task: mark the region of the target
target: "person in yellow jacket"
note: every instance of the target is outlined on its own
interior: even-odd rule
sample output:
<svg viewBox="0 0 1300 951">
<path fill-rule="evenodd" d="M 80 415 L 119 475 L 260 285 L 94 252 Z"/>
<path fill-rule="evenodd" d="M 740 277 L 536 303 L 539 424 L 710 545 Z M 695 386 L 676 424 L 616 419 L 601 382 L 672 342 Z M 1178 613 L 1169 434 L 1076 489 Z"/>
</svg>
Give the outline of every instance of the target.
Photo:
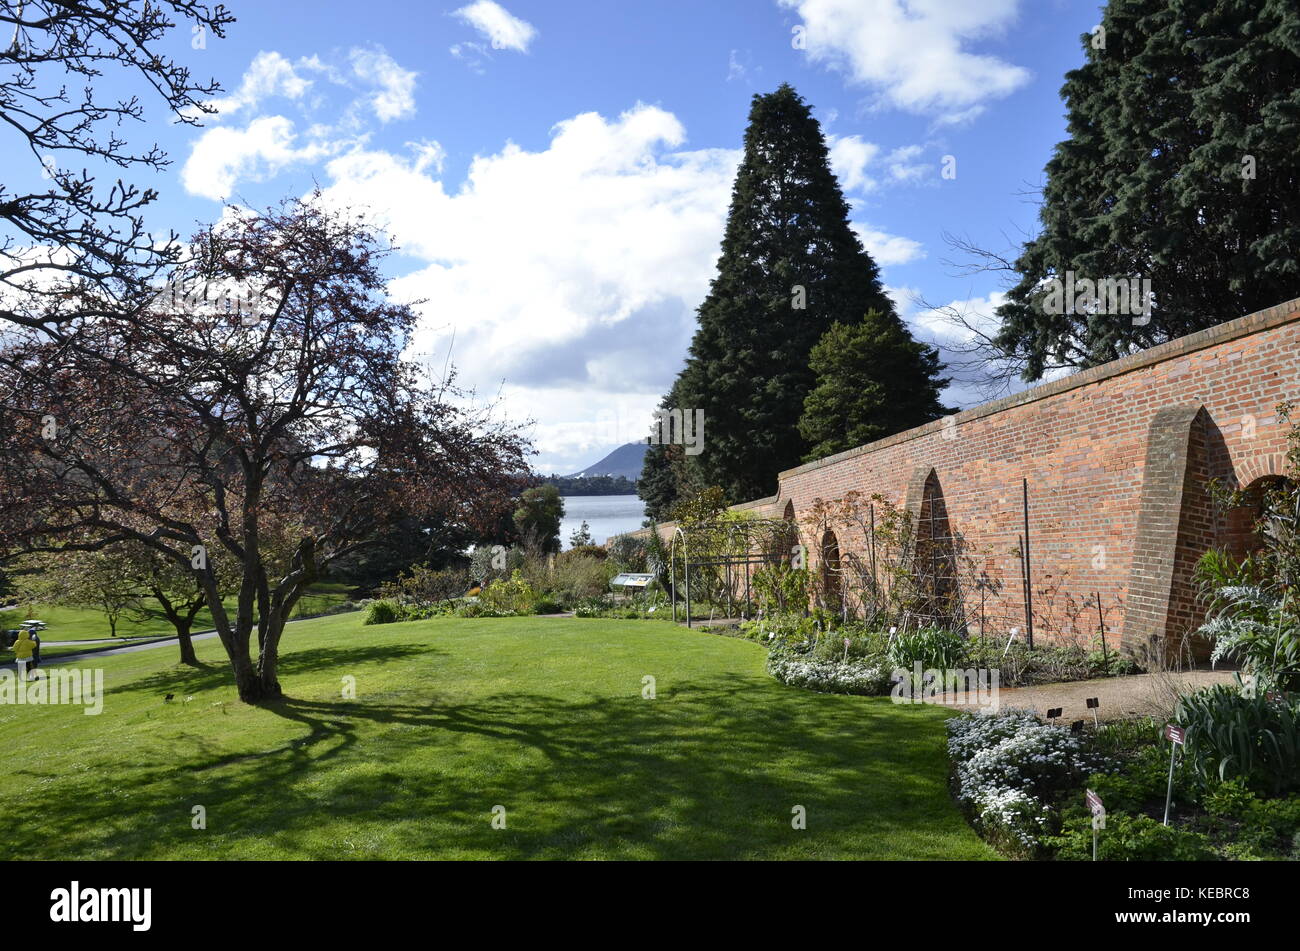
<svg viewBox="0 0 1300 951">
<path fill-rule="evenodd" d="M 27 629 L 23 629 L 11 648 L 15 653 L 20 679 L 27 680 L 27 668 L 35 649 L 35 644 L 32 640 L 30 633 Z"/>
</svg>

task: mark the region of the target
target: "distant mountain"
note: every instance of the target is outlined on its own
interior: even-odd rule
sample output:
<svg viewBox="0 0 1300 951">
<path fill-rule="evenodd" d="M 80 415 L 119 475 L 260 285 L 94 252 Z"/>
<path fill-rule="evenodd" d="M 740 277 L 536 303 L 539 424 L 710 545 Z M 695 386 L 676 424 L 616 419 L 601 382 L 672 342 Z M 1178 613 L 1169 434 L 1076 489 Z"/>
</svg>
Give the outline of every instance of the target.
<svg viewBox="0 0 1300 951">
<path fill-rule="evenodd" d="M 573 474 L 569 477 L 616 476 L 620 476 L 634 482 L 640 478 L 645 454 L 649 446 L 646 442 L 624 444 L 594 464 L 579 472 Z"/>
</svg>

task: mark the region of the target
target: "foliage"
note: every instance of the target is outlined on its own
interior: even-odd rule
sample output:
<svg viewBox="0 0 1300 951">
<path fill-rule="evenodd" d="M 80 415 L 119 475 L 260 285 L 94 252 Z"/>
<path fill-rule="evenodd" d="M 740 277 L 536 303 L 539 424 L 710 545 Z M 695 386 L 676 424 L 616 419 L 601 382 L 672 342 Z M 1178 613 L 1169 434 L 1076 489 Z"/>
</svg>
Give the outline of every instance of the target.
<svg viewBox="0 0 1300 951">
<path fill-rule="evenodd" d="M 621 572 L 648 572 L 647 564 L 649 549 L 649 539 L 624 534 L 613 537 L 606 543 L 607 555 L 612 564 Z"/>
<path fill-rule="evenodd" d="M 1034 853 L 1048 829 L 1051 816 L 1050 801 L 1060 792 L 1077 786 L 1083 778 L 1105 762 L 1087 748 L 1084 738 L 1061 726 L 1042 722 L 1030 711 L 1008 709 L 989 715 L 954 717 L 948 721 L 948 751 L 953 764 L 958 801 L 971 810 L 980 829 L 992 838 L 1023 853 Z"/>
<path fill-rule="evenodd" d="M 563 497 L 626 495 L 635 495 L 637 491 L 637 483 L 621 475 L 560 476 L 553 474 L 545 477 L 544 482 L 555 486 Z"/>
<path fill-rule="evenodd" d="M 330 579 L 347 583 L 366 595 L 376 591 L 382 597 L 381 587 L 418 568 L 428 571 L 453 570 L 464 565 L 465 559 L 462 553 L 474 538 L 470 532 L 442 517 L 416 518 L 397 513 L 383 519 L 377 526 L 369 543 L 335 560 L 330 567 Z"/>
<path fill-rule="evenodd" d="M 1248 557 L 1233 569 L 1230 558 L 1220 551 L 1210 550 L 1197 563 L 1197 578 L 1205 599 L 1210 605 L 1207 619 L 1197 632 L 1214 643 L 1211 659 L 1216 664 L 1225 660 L 1239 662 L 1245 671 L 1256 677 L 1260 691 L 1276 689 L 1300 690 L 1300 621 L 1288 589 L 1267 578 L 1267 553 L 1258 558 Z"/>
<path fill-rule="evenodd" d="M 854 661 L 847 663 L 835 660 L 827 660 L 775 650 L 768 653 L 767 670 L 775 679 L 784 684 L 824 693 L 872 696 L 889 693 L 890 673 L 884 666 Z"/>
<path fill-rule="evenodd" d="M 380 599 L 371 602 L 367 605 L 363 623 L 367 625 L 384 624 L 396 622 L 401 615 L 400 605 L 392 600 Z"/>
<path fill-rule="evenodd" d="M 538 599 L 538 592 L 524 580 L 520 571 L 514 570 L 509 580 L 497 579 L 480 592 L 479 601 L 485 610 L 496 612 L 506 612 L 514 614 L 531 614 Z"/>
<path fill-rule="evenodd" d="M 571 548 L 575 549 L 596 547 L 594 540 L 590 532 L 590 527 L 587 521 L 583 520 L 579 528 L 574 530 L 571 534 L 569 540 Z"/>
<path fill-rule="evenodd" d="M 760 612 L 767 617 L 786 615 L 793 612 L 806 613 L 809 600 L 810 579 L 807 569 L 793 567 L 790 562 L 783 560 L 775 564 L 764 566 L 755 571 L 751 579 L 752 592 Z"/>
<path fill-rule="evenodd" d="M 1085 65 L 1067 74 L 1062 91 L 1067 107 L 1068 135 L 1047 165 L 1040 214 L 1042 228 L 1010 267 L 1021 276 L 997 312 L 1003 323 L 995 341 L 1001 351 L 1023 366 L 1024 379 L 1037 379 L 1054 366 L 1087 367 L 1300 296 L 1300 195 L 1293 185 L 1300 173 L 1294 142 L 1296 125 L 1293 91 L 1300 85 L 1300 8 L 1291 0 L 1224 3 L 1219 0 L 1110 0 L 1103 10 L 1099 33 L 1081 36 Z M 1043 310 L 1048 279 L 1065 277 L 1067 270 L 1089 279 L 1148 278 L 1157 301 L 1148 321 L 1102 312 L 1090 302 L 1061 314 Z"/>
<path fill-rule="evenodd" d="M 30 602 L 94 608 L 102 613 L 109 626 L 110 636 L 116 636 L 118 622 L 141 598 L 145 593 L 126 553 L 119 549 L 115 551 L 86 551 L 70 550 L 27 557 L 21 564 L 24 573 L 18 577 L 19 589 L 23 598 Z"/>
<path fill-rule="evenodd" d="M 918 660 L 924 669 L 956 669 L 962 666 L 965 654 L 966 642 L 958 633 L 941 628 L 930 627 L 896 634 L 888 647 L 888 659 L 892 667 L 911 671 Z"/>
<path fill-rule="evenodd" d="M 626 598 L 619 598 L 610 594 L 594 597 L 584 598 L 574 603 L 575 615 L 580 618 L 601 618 L 635 620 L 671 620 L 671 605 L 662 591 L 655 590 L 636 594 Z"/>
<path fill-rule="evenodd" d="M 431 380 L 427 366 L 403 358 L 418 317 L 413 307 L 390 300 L 383 265 L 388 241 L 364 221 L 307 196 L 266 210 L 237 209 L 193 237 L 190 256 L 173 270 L 173 284 L 254 285 L 257 299 L 247 314 L 158 297 L 149 307 L 126 315 L 110 310 L 82 329 L 78 347 L 67 348 L 41 332 L 6 333 L 0 360 L 0 390 L 16 395 L 0 404 L 0 549 L 47 550 L 81 544 L 93 550 L 134 539 L 182 567 L 194 564 L 241 699 L 251 703 L 278 698 L 279 643 L 300 598 L 334 561 L 369 541 L 388 513 L 399 511 L 418 518 L 440 517 L 468 530 L 487 529 L 510 503 L 525 468 L 522 430 L 495 417 L 495 409 L 465 402 L 453 379 Z M 241 578 L 234 612 L 225 609 L 213 565 L 225 558 L 237 562 Z M 292 534 L 288 561 L 281 569 L 265 541 Z M 46 416 L 59 422 L 54 439 L 42 432 Z"/>
<path fill-rule="evenodd" d="M 688 467 L 683 445 L 657 442 L 648 447 L 643 462 L 642 472 L 637 483 L 637 495 L 644 501 L 646 516 L 652 520 L 670 520 L 673 507 L 690 496 L 699 489 L 696 479 Z M 671 393 L 662 402 L 661 409 L 671 409 L 676 401 Z"/>
<path fill-rule="evenodd" d="M 521 495 L 513 517 L 515 528 L 525 549 L 537 553 L 553 553 L 560 551 L 560 527 L 564 512 L 564 504 L 558 489 L 553 485 L 547 484 L 526 489 Z"/>
<path fill-rule="evenodd" d="M 471 585 L 470 570 L 458 568 L 434 570 L 417 563 L 395 581 L 380 586 L 380 598 L 421 605 L 453 600 L 464 595 Z"/>
<path fill-rule="evenodd" d="M 951 411 L 940 402 L 940 392 L 946 385 L 937 349 L 916 341 L 895 312 L 872 310 L 856 323 L 834 323 L 811 350 L 808 363 L 817 380 L 804 401 L 797 429 L 810 446 L 803 461 L 814 461 L 929 422 Z"/>
<path fill-rule="evenodd" d="M 1208 838 L 1203 834 L 1173 826 L 1166 826 L 1150 816 L 1108 812 L 1105 830 L 1097 838 L 1097 858 L 1102 861 L 1203 861 L 1217 858 Z M 1044 838 L 1044 846 L 1055 852 L 1058 859 L 1082 861 L 1092 859 L 1093 837 L 1091 815 L 1077 807 L 1065 818 L 1061 832 Z"/>
<path fill-rule="evenodd" d="M 729 500 L 742 501 L 773 494 L 779 472 L 799 464 L 809 447 L 798 431 L 798 420 L 815 379 L 808 362 L 813 347 L 835 321 L 859 321 L 870 309 L 889 314 L 893 307 L 880 282 L 878 268 L 849 224 L 849 208 L 831 170 L 825 137 L 808 104 L 785 83 L 772 93 L 754 96 L 717 267 L 708 295 L 698 310 L 699 321 L 686 364 L 665 401 L 671 408 L 702 410 L 708 427 L 704 451 L 681 459 L 699 484 L 720 486 Z M 653 466 L 671 463 L 677 453 L 657 453 L 647 452 L 643 483 Z"/>
<path fill-rule="evenodd" d="M 1300 786 L 1300 699 L 1274 698 L 1230 685 L 1221 684 L 1187 694 L 1180 698 L 1175 715 L 1176 721 L 1186 728 L 1185 753 L 1193 769 L 1205 784 L 1240 777 L 1253 787 L 1276 793 Z"/>
</svg>

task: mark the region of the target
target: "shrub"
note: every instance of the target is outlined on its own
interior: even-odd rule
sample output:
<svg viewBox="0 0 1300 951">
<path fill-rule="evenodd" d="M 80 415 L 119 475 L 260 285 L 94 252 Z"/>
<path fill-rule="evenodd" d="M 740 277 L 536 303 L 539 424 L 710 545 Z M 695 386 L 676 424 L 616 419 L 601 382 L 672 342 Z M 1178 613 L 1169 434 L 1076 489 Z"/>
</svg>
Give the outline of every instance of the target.
<svg viewBox="0 0 1300 951">
<path fill-rule="evenodd" d="M 398 621 L 400 616 L 400 607 L 393 601 L 381 599 L 373 601 L 367 606 L 366 613 L 363 623 L 368 625 L 392 623 Z"/>
<path fill-rule="evenodd" d="M 888 633 L 884 631 L 874 630 L 862 624 L 848 624 L 830 632 L 823 633 L 814 640 L 810 655 L 816 659 L 832 661 L 860 661 L 882 666 L 887 665 Z M 845 640 L 849 643 L 846 649 Z"/>
<path fill-rule="evenodd" d="M 523 577 L 517 568 L 511 575 L 509 580 L 497 579 L 480 592 L 479 602 L 484 611 L 502 614 L 532 614 L 538 595 Z"/>
<path fill-rule="evenodd" d="M 435 570 L 416 564 L 395 581 L 381 585 L 379 592 L 381 599 L 404 603 L 425 605 L 448 601 L 462 596 L 471 585 L 470 570 L 463 568 Z"/>
<path fill-rule="evenodd" d="M 809 599 L 809 575 L 806 569 L 792 568 L 787 562 L 766 566 L 755 571 L 752 580 L 752 592 L 760 611 L 768 615 L 781 615 L 805 608 Z"/>
<path fill-rule="evenodd" d="M 548 580 L 548 586 L 563 602 L 570 603 L 582 598 L 601 596 L 609 592 L 609 582 L 617 571 L 616 566 L 603 559 L 578 552 L 566 552 L 556 558 Z"/>
<path fill-rule="evenodd" d="M 548 596 L 543 596 L 534 604 L 534 613 L 541 615 L 546 614 L 555 614 L 563 612 L 563 608 L 559 602 Z"/>
<path fill-rule="evenodd" d="M 627 535 L 619 535 L 609 540 L 606 547 L 609 559 L 619 571 L 630 572 L 647 572 L 648 543 L 646 539 Z"/>
</svg>

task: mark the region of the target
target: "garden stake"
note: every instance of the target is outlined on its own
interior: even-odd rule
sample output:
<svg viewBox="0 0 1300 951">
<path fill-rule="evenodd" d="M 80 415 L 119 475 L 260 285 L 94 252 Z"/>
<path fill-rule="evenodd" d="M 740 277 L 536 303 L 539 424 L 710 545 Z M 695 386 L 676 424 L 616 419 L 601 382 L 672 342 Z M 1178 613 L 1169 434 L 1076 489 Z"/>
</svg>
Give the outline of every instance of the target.
<svg viewBox="0 0 1300 951">
<path fill-rule="evenodd" d="M 1032 588 L 1032 582 L 1029 532 L 1029 510 L 1028 501 L 1027 478 L 1022 478 L 1024 534 L 1022 547 L 1026 603 L 1027 641 L 1029 648 L 1033 648 Z"/>
<path fill-rule="evenodd" d="M 1105 624 L 1100 592 L 1096 592 L 1099 620 L 1099 627 L 1103 656 L 1103 668 L 1105 673 L 1109 675 L 1109 664 L 1105 632 Z"/>
<path fill-rule="evenodd" d="M 1172 796 L 1175 758 L 1177 747 L 1183 744 L 1185 735 L 1183 729 L 1171 724 L 1165 727 L 1165 736 L 1171 743 L 1171 755 L 1168 782 L 1166 803 L 1163 822 L 1165 826 L 1169 826 L 1169 818 Z"/>
<path fill-rule="evenodd" d="M 1086 789 L 1086 800 L 1092 814 L 1093 848 L 1093 862 L 1097 861 L 1098 830 L 1105 827 L 1105 811 L 1100 797 L 1092 789 Z"/>
</svg>

